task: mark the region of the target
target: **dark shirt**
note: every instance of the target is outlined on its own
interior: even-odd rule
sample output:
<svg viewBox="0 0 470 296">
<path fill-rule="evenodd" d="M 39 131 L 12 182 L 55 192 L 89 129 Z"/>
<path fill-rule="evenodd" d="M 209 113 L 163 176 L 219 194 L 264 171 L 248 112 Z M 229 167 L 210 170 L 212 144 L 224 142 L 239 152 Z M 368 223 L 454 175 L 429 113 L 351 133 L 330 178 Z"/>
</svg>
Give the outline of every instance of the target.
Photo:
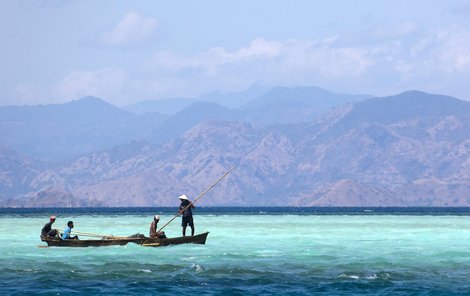
<svg viewBox="0 0 470 296">
<path fill-rule="evenodd" d="M 179 208 L 180 211 L 182 211 L 185 207 L 186 209 L 182 214 L 183 217 L 191 217 L 192 215 L 192 208 L 194 208 L 194 206 L 192 205 L 188 207 L 188 206 L 190 203 L 189 201 L 185 200 L 183 200 Z"/>
<path fill-rule="evenodd" d="M 47 222 L 49 223 L 45 224 L 41 231 L 42 235 L 46 235 L 51 231 L 53 222 Z"/>
</svg>

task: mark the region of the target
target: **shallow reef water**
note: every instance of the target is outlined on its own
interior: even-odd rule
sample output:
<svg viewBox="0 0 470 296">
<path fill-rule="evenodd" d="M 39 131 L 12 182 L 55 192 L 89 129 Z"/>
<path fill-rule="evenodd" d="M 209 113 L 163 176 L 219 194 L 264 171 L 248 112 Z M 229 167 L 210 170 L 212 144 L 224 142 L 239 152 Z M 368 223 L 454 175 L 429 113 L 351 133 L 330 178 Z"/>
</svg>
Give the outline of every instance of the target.
<svg viewBox="0 0 470 296">
<path fill-rule="evenodd" d="M 375 213 L 367 212 L 311 212 L 276 209 L 245 210 L 241 208 L 228 210 L 195 210 L 196 232 L 210 231 L 206 245 L 184 245 L 156 248 L 134 245 L 91 248 L 37 248 L 46 245 L 38 239 L 40 231 L 51 213 L 57 215 L 56 228 L 63 229 L 68 220 L 73 220 L 77 231 L 116 235 L 147 234 L 153 213 L 123 210 L 112 212 L 81 211 L 78 215 L 72 211 L 42 210 L 35 212 L 4 211 L 0 213 L 0 294 L 5 295 L 175 295 L 309 295 L 314 294 L 327 295 L 391 295 L 468 295 L 470 287 L 470 220 L 467 212 L 434 214 L 429 212 Z M 165 230 L 169 237 L 181 236 L 180 220 L 176 219 Z M 160 211 L 162 223 L 173 218 L 171 211 Z"/>
</svg>

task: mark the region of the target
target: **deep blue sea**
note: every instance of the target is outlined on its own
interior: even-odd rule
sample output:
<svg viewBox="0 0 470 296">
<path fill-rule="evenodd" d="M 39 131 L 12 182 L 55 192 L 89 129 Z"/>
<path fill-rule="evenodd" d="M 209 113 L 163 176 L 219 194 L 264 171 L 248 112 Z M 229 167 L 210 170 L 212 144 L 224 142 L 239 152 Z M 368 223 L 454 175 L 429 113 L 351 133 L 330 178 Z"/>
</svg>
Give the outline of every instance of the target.
<svg viewBox="0 0 470 296">
<path fill-rule="evenodd" d="M 470 295 L 470 208 L 211 208 L 197 207 L 194 211 L 196 233 L 210 231 L 206 245 L 184 245 L 156 248 L 134 245 L 92 248 L 38 248 L 45 245 L 39 238 L 40 231 L 50 215 L 57 215 L 56 228 L 63 229 L 68 220 L 74 221 L 76 231 L 122 236 L 138 233 L 148 234 L 148 229 L 153 215 L 160 214 L 162 225 L 174 216 L 176 208 L 105 208 L 53 209 L 0 209 L 0 295 L 315 295 Z M 180 217 L 164 228 L 169 237 L 181 236 Z"/>
</svg>

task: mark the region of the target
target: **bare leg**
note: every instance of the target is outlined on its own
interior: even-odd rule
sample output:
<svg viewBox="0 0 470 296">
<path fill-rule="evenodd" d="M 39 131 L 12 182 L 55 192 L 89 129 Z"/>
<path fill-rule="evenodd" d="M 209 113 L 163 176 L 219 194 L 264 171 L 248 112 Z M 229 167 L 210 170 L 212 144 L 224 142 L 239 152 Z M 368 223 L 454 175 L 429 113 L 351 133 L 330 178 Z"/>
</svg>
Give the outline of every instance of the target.
<svg viewBox="0 0 470 296">
<path fill-rule="evenodd" d="M 194 236 L 195 228 L 194 226 L 191 226 L 191 236 Z"/>
<path fill-rule="evenodd" d="M 185 236 L 186 230 L 186 226 L 183 226 L 183 228 L 182 232 L 183 236 Z"/>
</svg>

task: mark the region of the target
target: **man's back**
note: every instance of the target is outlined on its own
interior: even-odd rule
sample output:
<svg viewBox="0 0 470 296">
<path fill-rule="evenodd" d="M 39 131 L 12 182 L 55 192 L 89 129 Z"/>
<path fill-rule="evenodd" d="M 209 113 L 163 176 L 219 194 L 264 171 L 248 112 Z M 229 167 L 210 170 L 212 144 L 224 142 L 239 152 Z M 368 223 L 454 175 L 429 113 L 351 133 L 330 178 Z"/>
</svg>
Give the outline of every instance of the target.
<svg viewBox="0 0 470 296">
<path fill-rule="evenodd" d="M 53 222 L 51 221 L 47 223 L 46 223 L 42 229 L 41 233 L 42 235 L 46 235 L 51 231 Z"/>
<path fill-rule="evenodd" d="M 150 230 L 149 235 L 150 238 L 153 238 L 157 236 L 156 229 L 156 224 L 155 220 L 153 220 L 150 226 Z"/>
</svg>

